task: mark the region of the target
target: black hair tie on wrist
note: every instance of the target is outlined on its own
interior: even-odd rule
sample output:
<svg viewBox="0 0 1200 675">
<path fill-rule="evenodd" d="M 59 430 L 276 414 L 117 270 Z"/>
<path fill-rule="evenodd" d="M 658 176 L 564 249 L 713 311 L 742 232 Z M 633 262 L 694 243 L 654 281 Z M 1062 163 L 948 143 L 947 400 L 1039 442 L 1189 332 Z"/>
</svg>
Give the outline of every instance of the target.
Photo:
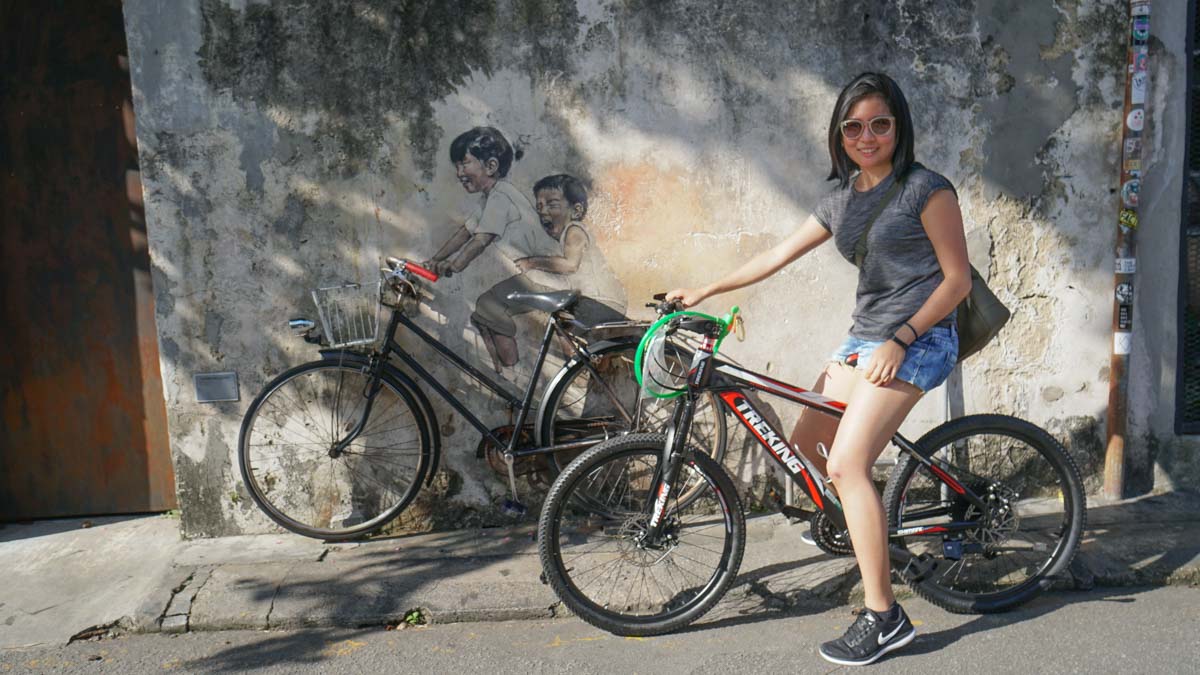
<svg viewBox="0 0 1200 675">
<path fill-rule="evenodd" d="M 913 326 L 907 321 L 903 321 L 903 325 L 909 328 L 912 332 L 914 336 L 914 343 L 920 336 Z"/>
<path fill-rule="evenodd" d="M 896 336 L 894 334 L 891 338 L 892 341 L 901 346 L 903 350 L 907 351 L 910 345 Z"/>
</svg>

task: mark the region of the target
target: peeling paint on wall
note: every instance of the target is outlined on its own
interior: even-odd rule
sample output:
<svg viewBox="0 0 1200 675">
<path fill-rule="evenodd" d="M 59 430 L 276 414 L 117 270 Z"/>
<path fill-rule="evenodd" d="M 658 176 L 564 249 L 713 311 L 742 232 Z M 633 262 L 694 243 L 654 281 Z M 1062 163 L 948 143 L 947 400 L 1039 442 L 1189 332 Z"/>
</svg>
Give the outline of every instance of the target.
<svg viewBox="0 0 1200 675">
<path fill-rule="evenodd" d="M 569 173 L 588 187 L 587 233 L 627 293 L 631 312 L 655 291 L 704 282 L 786 237 L 828 189 L 825 134 L 836 91 L 858 71 L 878 68 L 895 76 L 909 96 L 917 126 L 917 158 L 956 183 L 974 261 L 1015 315 L 1002 336 L 964 367 L 967 411 L 1012 412 L 1072 435 L 1103 415 L 1111 291 L 1110 203 L 1116 198 L 1124 6 L 1119 0 L 813 2 L 800 12 L 773 2 L 466 0 L 454 2 L 203 2 L 196 7 L 127 0 L 126 7 L 166 389 L 186 532 L 197 536 L 262 531 L 268 522 L 252 509 L 216 505 L 238 482 L 229 474 L 241 412 L 268 377 L 316 355 L 286 332 L 284 320 L 312 309 L 308 291 L 320 285 L 372 279 L 384 253 L 427 260 L 475 207 L 448 160 L 450 142 L 461 130 L 490 125 L 526 149 L 506 180 L 531 203 L 536 180 Z M 752 340 L 730 347 L 730 356 L 794 382 L 809 382 L 848 327 L 855 273 L 833 250 L 820 250 L 772 278 L 706 306 L 742 305 Z M 512 273 L 494 250 L 437 285 L 418 320 L 454 350 L 490 364 L 482 336 L 470 320 L 477 296 Z M 490 514 L 504 487 L 473 455 L 478 434 L 435 400 L 446 435 L 446 464 L 459 481 L 445 508 Z M 193 372 L 237 370 L 244 401 L 215 408 L 196 405 L 189 389 Z M 941 393 L 923 400 L 903 430 L 915 436 L 943 418 Z M 503 406 L 457 377 L 452 388 L 498 424 L 506 422 Z M 527 315 L 516 321 L 523 351 L 540 321 Z"/>
</svg>

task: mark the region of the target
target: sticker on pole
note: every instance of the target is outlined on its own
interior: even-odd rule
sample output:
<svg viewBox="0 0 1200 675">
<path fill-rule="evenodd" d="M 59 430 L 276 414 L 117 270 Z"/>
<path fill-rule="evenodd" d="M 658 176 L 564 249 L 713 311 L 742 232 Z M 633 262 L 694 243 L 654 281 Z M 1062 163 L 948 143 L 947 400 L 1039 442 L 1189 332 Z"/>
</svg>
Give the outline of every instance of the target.
<svg viewBox="0 0 1200 675">
<path fill-rule="evenodd" d="M 1144 15 L 1135 15 L 1133 20 L 1132 35 L 1135 44 L 1143 44 L 1149 39 L 1150 25 L 1150 21 L 1148 16 Z"/>
<path fill-rule="evenodd" d="M 1148 50 L 1146 46 L 1135 47 L 1133 62 L 1130 67 L 1130 72 L 1134 73 L 1139 72 L 1145 72 L 1148 67 Z"/>
<path fill-rule="evenodd" d="M 1145 103 L 1148 77 L 1148 73 L 1143 72 L 1135 72 L 1132 76 L 1130 86 L 1130 102 L 1134 105 L 1141 105 Z"/>
<path fill-rule="evenodd" d="M 1138 197 L 1140 189 L 1140 180 L 1136 179 L 1132 179 L 1125 182 L 1122 186 L 1121 193 L 1122 201 L 1125 207 L 1132 209 L 1138 207 Z"/>
<path fill-rule="evenodd" d="M 1144 109 L 1140 108 L 1131 110 L 1126 119 L 1126 123 L 1129 129 L 1136 132 L 1140 132 L 1144 128 L 1145 113 Z"/>
<path fill-rule="evenodd" d="M 1120 331 L 1114 332 L 1113 353 L 1116 355 L 1127 355 L 1131 353 L 1132 339 L 1132 333 L 1128 331 Z"/>
<path fill-rule="evenodd" d="M 1130 304 L 1133 300 L 1133 284 L 1130 282 L 1122 282 L 1116 285 L 1115 297 L 1118 304 Z"/>
<path fill-rule="evenodd" d="M 1132 230 L 1137 228 L 1139 224 L 1137 213 L 1130 209 L 1122 209 L 1119 215 L 1119 225 L 1126 230 Z"/>
<path fill-rule="evenodd" d="M 1115 274 L 1132 274 L 1136 273 L 1136 258 L 1128 257 L 1120 257 L 1115 259 Z"/>
</svg>

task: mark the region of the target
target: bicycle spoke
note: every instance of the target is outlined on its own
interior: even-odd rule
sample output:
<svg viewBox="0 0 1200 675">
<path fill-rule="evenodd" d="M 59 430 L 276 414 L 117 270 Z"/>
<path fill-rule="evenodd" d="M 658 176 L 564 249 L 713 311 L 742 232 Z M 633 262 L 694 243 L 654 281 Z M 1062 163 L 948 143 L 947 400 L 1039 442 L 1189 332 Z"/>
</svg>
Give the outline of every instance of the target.
<svg viewBox="0 0 1200 675">
<path fill-rule="evenodd" d="M 240 446 L 241 459 L 251 493 L 273 518 L 290 529 L 313 537 L 312 531 L 327 532 L 331 536 L 369 526 L 410 499 L 420 487 L 416 479 L 426 455 L 420 416 L 411 402 L 385 381 L 381 385 L 363 434 L 347 445 L 337 457 L 329 457 L 329 450 L 358 424 L 366 410 L 366 397 L 359 395 L 370 386 L 370 376 L 357 368 L 320 362 L 278 383 L 252 406 L 252 415 Z"/>
</svg>

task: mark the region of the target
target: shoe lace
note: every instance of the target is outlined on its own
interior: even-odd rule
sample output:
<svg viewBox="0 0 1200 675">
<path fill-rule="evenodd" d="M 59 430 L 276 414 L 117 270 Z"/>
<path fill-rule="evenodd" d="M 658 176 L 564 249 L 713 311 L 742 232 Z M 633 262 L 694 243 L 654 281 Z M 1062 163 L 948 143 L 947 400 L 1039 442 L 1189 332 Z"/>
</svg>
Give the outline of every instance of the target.
<svg viewBox="0 0 1200 675">
<path fill-rule="evenodd" d="M 857 618 L 844 635 L 843 639 L 848 646 L 856 646 L 863 641 L 866 636 L 870 634 L 877 620 L 865 609 L 861 610 L 856 610 Z"/>
</svg>

